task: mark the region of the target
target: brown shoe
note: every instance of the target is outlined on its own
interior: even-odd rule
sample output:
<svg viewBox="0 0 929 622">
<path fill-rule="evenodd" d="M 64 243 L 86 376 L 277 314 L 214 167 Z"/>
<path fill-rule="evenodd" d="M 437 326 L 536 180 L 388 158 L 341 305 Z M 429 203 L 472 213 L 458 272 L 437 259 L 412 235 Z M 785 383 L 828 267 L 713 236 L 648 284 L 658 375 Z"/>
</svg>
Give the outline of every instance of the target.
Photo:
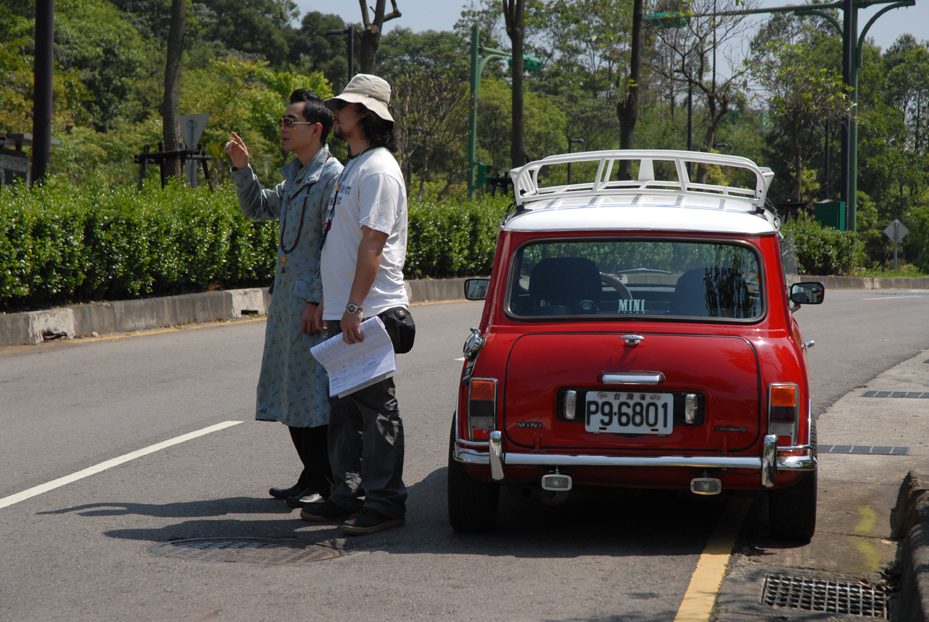
<svg viewBox="0 0 929 622">
<path fill-rule="evenodd" d="M 403 525 L 405 521 L 403 517 L 396 518 L 392 518 L 378 511 L 368 508 L 363 508 L 361 512 L 357 517 L 347 520 L 342 524 L 341 528 L 346 534 L 355 535 L 363 535 L 375 533 L 389 529 L 394 527 Z"/>
<path fill-rule="evenodd" d="M 331 522 L 338 521 L 355 516 L 355 514 L 342 508 L 329 500 L 319 502 L 311 503 L 302 508 L 300 516 L 304 520 L 314 522 Z"/>
</svg>

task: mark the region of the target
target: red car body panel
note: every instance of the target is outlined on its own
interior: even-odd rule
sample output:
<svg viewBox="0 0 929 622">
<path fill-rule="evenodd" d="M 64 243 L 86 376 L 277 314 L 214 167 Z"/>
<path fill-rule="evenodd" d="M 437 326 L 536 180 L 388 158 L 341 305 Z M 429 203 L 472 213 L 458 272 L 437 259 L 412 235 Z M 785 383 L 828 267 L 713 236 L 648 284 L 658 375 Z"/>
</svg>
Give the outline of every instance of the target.
<svg viewBox="0 0 929 622">
<path fill-rule="evenodd" d="M 498 249 L 480 327 L 486 341 L 471 373 L 474 378 L 496 378 L 500 384 L 496 416 L 503 434 L 504 449 L 562 453 L 566 451 L 603 454 L 685 452 L 693 454 L 756 455 L 760 452 L 768 405 L 765 387 L 774 382 L 796 382 L 800 389 L 800 410 L 805 421 L 809 416 L 806 352 L 785 296 L 766 296 L 762 319 L 749 323 L 687 322 L 637 319 L 600 321 L 588 318 L 547 322 L 510 316 L 505 306 L 509 256 L 522 244 L 539 236 L 531 234 L 503 231 L 498 241 Z M 710 419 L 702 426 L 677 428 L 669 436 L 600 434 L 586 432 L 583 421 L 565 422 L 555 418 L 557 389 L 602 389 L 597 380 L 601 371 L 652 370 L 663 372 L 667 379 L 660 391 L 689 391 L 704 394 Z M 571 470 L 576 482 L 639 487 L 687 487 L 695 469 L 590 468 Z M 786 291 L 777 237 L 772 234 L 753 238 L 713 236 L 753 246 L 763 259 L 764 291 Z M 734 472 L 725 481 L 729 488 L 759 488 L 757 480 Z M 528 482 L 539 477 L 538 468 L 508 469 L 507 481 L 519 479 L 521 471 Z M 645 337 L 642 347 L 625 348 L 622 336 L 631 333 Z M 489 468 L 468 465 L 468 471 L 482 480 L 490 480 Z M 643 236 L 643 232 L 598 232 L 595 237 Z M 457 419 L 460 439 L 470 436 L 463 416 Z M 797 444 L 809 443 L 807 426 L 799 426 Z M 458 412 L 467 412 L 467 391 L 459 395 Z M 563 232 L 546 237 L 578 239 L 578 232 Z M 789 486 L 795 478 L 787 473 L 777 485 Z M 542 427 L 518 427 L 521 422 L 539 423 Z M 664 240 L 676 237 L 665 232 L 653 235 Z M 627 387 L 622 390 L 654 390 L 646 387 Z M 690 235 L 682 231 L 676 236 L 686 240 Z"/>
</svg>

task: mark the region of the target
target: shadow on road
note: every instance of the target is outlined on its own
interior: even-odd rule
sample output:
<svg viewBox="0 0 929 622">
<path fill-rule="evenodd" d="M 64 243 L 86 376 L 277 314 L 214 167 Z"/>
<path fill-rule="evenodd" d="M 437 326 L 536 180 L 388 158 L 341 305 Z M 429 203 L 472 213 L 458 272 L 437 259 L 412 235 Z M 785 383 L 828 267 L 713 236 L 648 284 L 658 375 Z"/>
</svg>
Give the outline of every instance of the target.
<svg viewBox="0 0 929 622">
<path fill-rule="evenodd" d="M 705 497 L 666 491 L 579 490 L 563 505 L 549 506 L 507 490 L 502 491 L 496 532 L 485 534 L 456 534 L 448 524 L 446 510 L 446 469 L 441 467 L 410 487 L 406 526 L 370 536 L 344 538 L 337 524 L 315 524 L 300 520 L 299 512 L 274 499 L 242 496 L 161 504 L 130 502 L 95 503 L 49 511 L 40 514 L 74 514 L 93 519 L 108 519 L 100 530 L 110 538 L 157 542 L 195 538 L 287 538 L 308 544 L 338 539 L 346 551 L 382 550 L 392 554 L 447 554 L 505 556 L 524 558 L 574 558 L 589 555 L 643 556 L 699 554 L 725 508 L 729 496 Z M 120 528 L 112 529 L 112 517 L 121 517 Z M 176 523 L 169 519 L 186 519 Z"/>
</svg>

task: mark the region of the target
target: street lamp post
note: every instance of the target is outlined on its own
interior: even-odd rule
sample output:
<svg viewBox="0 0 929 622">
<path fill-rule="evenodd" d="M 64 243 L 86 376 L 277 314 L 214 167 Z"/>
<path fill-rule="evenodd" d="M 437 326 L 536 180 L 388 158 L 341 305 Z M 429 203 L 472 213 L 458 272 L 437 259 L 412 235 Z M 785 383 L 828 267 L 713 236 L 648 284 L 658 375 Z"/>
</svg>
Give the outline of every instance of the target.
<svg viewBox="0 0 929 622">
<path fill-rule="evenodd" d="M 324 34 L 327 36 L 337 36 L 344 35 L 346 38 L 348 62 L 348 80 L 349 82 L 354 75 L 354 29 L 350 26 L 343 29 L 331 29 Z"/>
<path fill-rule="evenodd" d="M 487 63 L 493 59 L 508 59 L 512 57 L 502 51 L 482 46 L 479 40 L 479 28 L 475 23 L 472 27 L 471 36 L 471 73 L 470 96 L 470 113 L 468 155 L 468 199 L 472 200 L 476 185 L 476 116 L 480 77 Z M 542 67 L 541 61 L 535 57 L 523 55 L 525 71 L 540 71 Z M 483 59 L 479 56 L 484 53 Z"/>
<path fill-rule="evenodd" d="M 35 30 L 33 118 L 32 157 L 32 174 L 30 178 L 30 185 L 45 181 L 50 160 L 53 103 L 54 39 L 54 0 L 35 0 L 36 13 Z"/>
<path fill-rule="evenodd" d="M 572 144 L 585 144 L 586 141 L 582 138 L 568 138 L 568 154 L 572 153 Z M 570 186 L 571 184 L 571 164 L 569 161 L 567 169 L 567 185 Z"/>
</svg>

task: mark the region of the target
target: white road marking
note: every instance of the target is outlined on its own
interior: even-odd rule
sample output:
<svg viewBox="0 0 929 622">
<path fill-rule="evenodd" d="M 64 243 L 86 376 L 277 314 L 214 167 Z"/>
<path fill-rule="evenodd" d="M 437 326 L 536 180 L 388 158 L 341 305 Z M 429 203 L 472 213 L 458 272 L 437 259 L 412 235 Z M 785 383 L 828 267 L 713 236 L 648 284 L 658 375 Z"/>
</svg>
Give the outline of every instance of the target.
<svg viewBox="0 0 929 622">
<path fill-rule="evenodd" d="M 104 462 L 69 475 L 4 498 L 0 499 L 0 509 L 7 507 L 36 496 L 138 458 L 180 443 L 242 423 L 242 421 L 226 421 L 221 423 L 167 440 Z"/>
</svg>

